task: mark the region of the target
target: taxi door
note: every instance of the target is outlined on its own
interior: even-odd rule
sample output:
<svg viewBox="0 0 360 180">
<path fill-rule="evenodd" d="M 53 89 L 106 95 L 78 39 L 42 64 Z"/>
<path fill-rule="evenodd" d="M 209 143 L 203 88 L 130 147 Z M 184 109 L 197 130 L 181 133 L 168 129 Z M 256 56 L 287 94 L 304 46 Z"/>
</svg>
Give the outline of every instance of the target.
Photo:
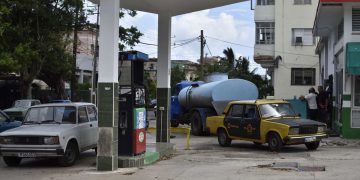
<svg viewBox="0 0 360 180">
<path fill-rule="evenodd" d="M 241 122 L 243 119 L 244 109 L 245 105 L 237 104 L 235 104 L 231 106 L 224 120 L 224 125 L 227 129 L 228 132 L 230 136 L 237 137 L 241 137 L 243 132 L 241 130 L 240 132 Z"/>
<path fill-rule="evenodd" d="M 243 119 L 240 123 L 240 131 L 242 131 L 241 135 L 242 138 L 255 139 L 260 139 L 260 124 L 261 122 L 258 111 L 255 105 L 249 105 L 249 104 L 245 106 L 244 111 Z"/>
</svg>

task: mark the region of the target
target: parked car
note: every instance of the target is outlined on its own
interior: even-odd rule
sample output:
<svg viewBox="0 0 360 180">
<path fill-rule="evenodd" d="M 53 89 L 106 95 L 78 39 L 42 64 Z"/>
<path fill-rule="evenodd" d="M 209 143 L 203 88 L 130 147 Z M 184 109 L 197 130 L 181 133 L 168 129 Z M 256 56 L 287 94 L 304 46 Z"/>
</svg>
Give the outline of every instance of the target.
<svg viewBox="0 0 360 180">
<path fill-rule="evenodd" d="M 50 103 L 71 103 L 71 100 L 51 100 Z"/>
<path fill-rule="evenodd" d="M 10 129 L 21 126 L 21 121 L 18 121 L 11 119 L 4 112 L 0 110 L 0 133 L 9 129 Z"/>
<path fill-rule="evenodd" d="M 60 165 L 65 166 L 70 166 L 74 164 L 78 158 L 80 153 L 93 148 L 96 149 L 98 137 L 97 133 L 98 129 L 98 121 L 97 110 L 94 104 L 88 103 L 60 103 L 56 104 L 44 104 L 30 107 L 24 119 L 22 126 L 0 133 L 0 153 L 3 157 L 4 162 L 9 166 L 18 166 L 23 158 L 57 158 Z"/>
<path fill-rule="evenodd" d="M 21 100 L 17 100 L 14 102 L 12 107 L 4 110 L 4 111 L 10 118 L 15 120 L 22 121 L 29 107 L 36 105 L 38 105 L 42 103 L 38 100 L 34 99 L 23 99 Z"/>
<path fill-rule="evenodd" d="M 311 120 L 300 118 L 293 110 L 291 106 L 287 101 L 281 100 L 254 100 L 252 101 L 234 101 L 229 103 L 225 109 L 223 115 L 210 117 L 207 118 L 207 127 L 211 134 L 216 134 L 218 137 L 218 141 L 221 146 L 230 146 L 232 140 L 242 140 L 251 141 L 258 145 L 268 143 L 270 151 L 280 151 L 284 145 L 305 144 L 308 150 L 316 150 L 319 146 L 321 139 L 326 138 L 326 124 Z"/>
</svg>

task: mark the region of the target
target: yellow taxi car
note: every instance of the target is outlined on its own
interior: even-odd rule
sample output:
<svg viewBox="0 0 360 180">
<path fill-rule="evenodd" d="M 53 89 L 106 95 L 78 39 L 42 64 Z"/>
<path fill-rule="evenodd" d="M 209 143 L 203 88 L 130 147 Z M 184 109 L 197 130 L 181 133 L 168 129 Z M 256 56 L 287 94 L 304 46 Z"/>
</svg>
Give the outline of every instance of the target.
<svg viewBox="0 0 360 180">
<path fill-rule="evenodd" d="M 294 111 L 291 106 L 290 103 L 284 100 L 255 100 L 251 101 L 234 101 L 229 103 L 224 110 L 223 115 L 208 117 L 206 121 L 208 131 L 218 136 L 218 141 L 221 146 L 230 146 L 232 140 L 242 140 L 251 141 L 258 145 L 268 143 L 270 151 L 280 151 L 284 145 L 305 144 L 308 150 L 316 150 L 319 146 L 320 140 L 327 137 L 326 132 L 326 124 L 315 121 L 301 118 Z"/>
</svg>

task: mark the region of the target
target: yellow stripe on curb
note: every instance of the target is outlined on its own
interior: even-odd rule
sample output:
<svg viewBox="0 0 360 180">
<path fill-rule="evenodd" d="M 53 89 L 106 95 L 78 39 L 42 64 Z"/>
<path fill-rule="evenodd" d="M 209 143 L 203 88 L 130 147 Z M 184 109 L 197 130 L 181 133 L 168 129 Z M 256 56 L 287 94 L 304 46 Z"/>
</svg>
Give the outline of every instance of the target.
<svg viewBox="0 0 360 180">
<path fill-rule="evenodd" d="M 171 127 L 170 130 L 170 132 L 175 133 L 182 133 L 186 134 L 186 146 L 185 150 L 190 150 L 190 128 L 180 127 Z M 156 132 L 156 128 L 150 127 L 148 129 L 147 127 L 147 132 L 154 133 Z"/>
</svg>

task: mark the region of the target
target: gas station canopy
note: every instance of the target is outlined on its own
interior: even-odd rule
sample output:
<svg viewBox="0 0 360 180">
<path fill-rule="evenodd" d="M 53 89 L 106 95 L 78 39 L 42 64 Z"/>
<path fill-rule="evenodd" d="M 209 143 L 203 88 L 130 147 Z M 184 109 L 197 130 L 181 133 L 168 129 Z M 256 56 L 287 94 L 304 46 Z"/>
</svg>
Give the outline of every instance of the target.
<svg viewBox="0 0 360 180">
<path fill-rule="evenodd" d="M 249 0 L 120 0 L 120 4 L 121 8 L 135 10 L 152 13 L 159 14 L 165 13 L 171 16 L 175 16 L 179 15 L 193 12 L 213 8 L 228 5 L 245 1 Z M 99 0 L 89 0 L 95 4 L 99 4 Z"/>
</svg>

